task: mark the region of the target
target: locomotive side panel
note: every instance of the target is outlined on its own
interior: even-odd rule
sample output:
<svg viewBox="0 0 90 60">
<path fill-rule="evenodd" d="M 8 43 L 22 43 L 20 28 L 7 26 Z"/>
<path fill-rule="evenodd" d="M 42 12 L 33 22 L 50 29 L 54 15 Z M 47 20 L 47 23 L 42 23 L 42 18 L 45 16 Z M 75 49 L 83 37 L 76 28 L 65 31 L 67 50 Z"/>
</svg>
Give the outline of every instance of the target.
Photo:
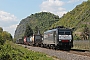
<svg viewBox="0 0 90 60">
<path fill-rule="evenodd" d="M 50 32 L 46 32 L 45 31 L 44 36 L 43 44 L 55 44 L 56 42 L 56 30 Z"/>
</svg>

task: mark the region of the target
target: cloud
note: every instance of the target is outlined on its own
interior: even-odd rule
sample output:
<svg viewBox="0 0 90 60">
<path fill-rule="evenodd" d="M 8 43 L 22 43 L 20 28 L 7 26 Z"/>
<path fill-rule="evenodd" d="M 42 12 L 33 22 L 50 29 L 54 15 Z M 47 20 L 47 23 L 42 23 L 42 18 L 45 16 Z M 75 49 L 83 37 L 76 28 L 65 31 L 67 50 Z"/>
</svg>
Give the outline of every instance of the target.
<svg viewBox="0 0 90 60">
<path fill-rule="evenodd" d="M 55 14 L 60 16 L 60 17 L 64 14 L 66 13 L 66 9 L 62 7 L 64 4 L 64 2 L 59 0 L 45 0 L 45 2 L 44 0 L 40 6 L 41 7 L 41 11 L 54 13 Z"/>
<path fill-rule="evenodd" d="M 13 37 L 14 35 L 14 34 L 17 24 L 18 26 L 18 21 L 17 17 L 14 16 L 14 15 L 4 11 L 0 11 L 0 27 L 1 27 L 5 30 L 3 31 L 7 31 L 12 34 Z"/>
<path fill-rule="evenodd" d="M 0 11 L 0 21 L 16 21 L 17 18 L 13 15 L 9 13 L 2 11 Z"/>
</svg>

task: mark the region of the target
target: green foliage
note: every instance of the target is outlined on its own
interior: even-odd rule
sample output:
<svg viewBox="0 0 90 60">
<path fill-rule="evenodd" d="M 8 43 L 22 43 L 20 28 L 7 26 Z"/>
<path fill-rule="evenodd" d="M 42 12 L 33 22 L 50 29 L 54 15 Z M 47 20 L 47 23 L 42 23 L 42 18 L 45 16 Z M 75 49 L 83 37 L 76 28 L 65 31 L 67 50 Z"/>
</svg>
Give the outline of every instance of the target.
<svg viewBox="0 0 90 60">
<path fill-rule="evenodd" d="M 2 48 L 1 47 L 0 54 L 0 60 L 54 60 L 52 58 L 48 57 L 44 54 L 37 52 L 31 51 L 27 49 L 24 48 L 24 47 L 17 45 L 16 45 L 13 43 L 9 41 L 6 41 L 6 42 Z"/>
<path fill-rule="evenodd" d="M 2 34 L 2 39 L 5 40 L 11 40 L 12 42 L 13 39 L 11 35 L 11 34 L 6 31 L 3 31 Z"/>
<path fill-rule="evenodd" d="M 24 36 L 27 36 L 28 37 L 33 35 L 33 32 L 30 26 L 28 25 L 26 25 L 26 30 Z"/>
<path fill-rule="evenodd" d="M 86 26 L 88 25 L 85 25 L 81 35 L 83 40 L 88 40 L 89 38 L 89 36 L 90 32 L 88 27 Z"/>
<path fill-rule="evenodd" d="M 1 26 L 0 28 L 0 33 L 4 32 L 3 31 L 3 28 Z"/>
<path fill-rule="evenodd" d="M 0 31 L 0 60 L 52 60 L 52 58 L 48 57 L 46 56 L 48 55 L 43 54 L 38 52 L 30 51 L 27 49 L 25 49 L 25 48 L 18 45 L 14 45 L 16 44 L 12 43 L 12 39 L 11 34 L 5 31 Z M 28 25 L 26 29 L 27 31 L 26 32 L 28 33 L 28 30 L 30 33 L 31 31 L 31 29 Z M 31 33 L 28 34 L 26 35 L 28 36 L 29 34 Z"/>
<path fill-rule="evenodd" d="M 0 26 L 0 45 L 3 45 L 6 40 L 11 40 L 12 42 L 13 39 L 10 33 L 9 33 L 5 31 L 3 31 L 3 30 Z"/>
<path fill-rule="evenodd" d="M 39 28 L 36 26 L 34 29 L 34 34 L 38 34 Z"/>
<path fill-rule="evenodd" d="M 0 32 L 0 45 L 3 45 L 5 41 L 5 40 L 2 39 L 2 34 Z"/>
<path fill-rule="evenodd" d="M 80 36 L 79 38 L 76 34 L 74 37 L 74 40 L 80 40 Z"/>
<path fill-rule="evenodd" d="M 78 28 L 80 24 L 84 24 L 88 22 L 86 21 L 89 21 L 90 16 L 89 18 L 90 14 L 89 15 L 90 10 L 90 6 L 89 8 L 90 2 L 84 2 L 80 5 L 76 6 L 76 8 L 64 15 L 59 21 L 54 24 L 54 26 L 61 25 L 72 28 L 73 27 L 77 27 Z"/>
</svg>

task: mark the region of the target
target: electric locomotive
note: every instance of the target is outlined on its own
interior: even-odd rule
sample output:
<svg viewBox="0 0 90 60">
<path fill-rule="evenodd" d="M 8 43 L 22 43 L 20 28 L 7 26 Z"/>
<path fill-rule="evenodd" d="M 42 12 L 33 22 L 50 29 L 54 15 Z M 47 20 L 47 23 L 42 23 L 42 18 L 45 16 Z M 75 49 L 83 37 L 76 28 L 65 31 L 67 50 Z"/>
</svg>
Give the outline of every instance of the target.
<svg viewBox="0 0 90 60">
<path fill-rule="evenodd" d="M 57 48 L 61 49 L 59 48 L 63 49 L 61 48 L 65 49 L 69 49 L 70 50 L 72 46 L 73 48 L 73 40 L 72 29 L 65 28 L 57 27 L 59 28 L 52 29 L 45 32 L 44 33 L 44 38 L 42 42 L 42 46 L 45 47 L 57 49 Z"/>
</svg>

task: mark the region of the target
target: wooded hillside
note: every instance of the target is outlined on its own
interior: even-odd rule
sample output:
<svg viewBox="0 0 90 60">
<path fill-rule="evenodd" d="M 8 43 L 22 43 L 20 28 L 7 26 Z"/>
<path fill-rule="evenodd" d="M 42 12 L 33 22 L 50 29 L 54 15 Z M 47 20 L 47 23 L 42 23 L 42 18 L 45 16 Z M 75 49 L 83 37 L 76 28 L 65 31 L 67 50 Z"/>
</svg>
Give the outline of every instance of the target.
<svg viewBox="0 0 90 60">
<path fill-rule="evenodd" d="M 87 1 L 82 2 L 82 4 L 78 5 L 71 11 L 66 14 L 64 14 L 60 19 L 59 16 L 57 16 L 49 12 L 43 12 L 32 14 L 26 18 L 21 20 L 20 23 L 17 28 L 15 32 L 15 37 L 14 35 L 15 39 L 17 39 L 23 37 L 25 35 L 26 27 L 28 24 L 33 31 L 33 33 L 36 33 L 36 30 L 38 30 L 42 33 L 40 34 L 43 34 L 43 32 L 51 28 L 53 28 L 59 26 L 64 26 L 68 28 L 74 28 L 74 32 L 73 30 L 74 33 L 73 33 L 75 41 L 77 39 L 88 39 L 89 35 L 90 30 L 89 32 L 89 30 L 90 26 L 89 28 L 90 24 L 90 1 L 89 0 Z"/>
</svg>

